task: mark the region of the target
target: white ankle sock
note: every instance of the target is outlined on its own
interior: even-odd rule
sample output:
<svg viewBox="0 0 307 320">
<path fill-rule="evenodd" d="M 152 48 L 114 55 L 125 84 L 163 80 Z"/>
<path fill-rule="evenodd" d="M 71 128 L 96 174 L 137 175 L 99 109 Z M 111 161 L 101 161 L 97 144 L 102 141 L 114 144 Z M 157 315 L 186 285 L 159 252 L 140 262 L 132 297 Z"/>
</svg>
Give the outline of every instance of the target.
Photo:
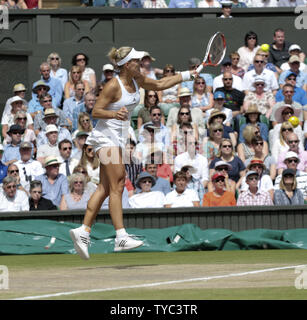
<svg viewBox="0 0 307 320">
<path fill-rule="evenodd" d="M 127 233 L 125 229 L 126 228 L 124 228 L 116 230 L 116 237 L 119 238 L 123 237 L 127 235 Z"/>
</svg>

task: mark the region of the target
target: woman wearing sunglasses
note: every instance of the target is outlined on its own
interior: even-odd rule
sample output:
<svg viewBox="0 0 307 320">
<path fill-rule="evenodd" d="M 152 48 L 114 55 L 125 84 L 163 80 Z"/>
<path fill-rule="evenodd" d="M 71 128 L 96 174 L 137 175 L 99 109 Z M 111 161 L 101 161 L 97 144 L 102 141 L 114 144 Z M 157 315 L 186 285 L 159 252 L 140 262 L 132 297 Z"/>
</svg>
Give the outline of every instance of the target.
<svg viewBox="0 0 307 320">
<path fill-rule="evenodd" d="M 252 31 L 250 31 L 245 34 L 244 41 L 244 46 L 240 47 L 237 51 L 239 53 L 240 57 L 239 63 L 238 66 L 243 68 L 246 72 L 250 64 L 254 63 L 253 62 L 254 57 L 258 49 L 260 48 L 258 44 L 258 38 L 256 33 Z"/>
<path fill-rule="evenodd" d="M 217 154 L 219 150 L 219 147 L 221 143 L 223 136 L 223 125 L 219 123 L 215 123 L 217 124 L 212 124 L 209 128 L 209 137 L 205 137 L 203 141 L 201 153 L 208 159 L 208 165 L 214 159 Z"/>
<path fill-rule="evenodd" d="M 53 52 L 49 54 L 47 58 L 47 61 L 51 67 L 50 74 L 51 77 L 59 79 L 61 82 L 64 90 L 65 85 L 68 79 L 68 74 L 67 70 L 61 67 L 62 61 L 62 60 L 58 53 L 54 52 Z"/>
<path fill-rule="evenodd" d="M 208 89 L 205 81 L 204 78 L 203 78 L 199 76 L 195 78 L 193 88 L 193 94 L 191 98 L 191 107 L 193 108 L 197 107 L 201 109 L 203 111 L 203 115 L 205 116 L 205 112 L 213 107 L 214 103 L 213 95 Z"/>
</svg>

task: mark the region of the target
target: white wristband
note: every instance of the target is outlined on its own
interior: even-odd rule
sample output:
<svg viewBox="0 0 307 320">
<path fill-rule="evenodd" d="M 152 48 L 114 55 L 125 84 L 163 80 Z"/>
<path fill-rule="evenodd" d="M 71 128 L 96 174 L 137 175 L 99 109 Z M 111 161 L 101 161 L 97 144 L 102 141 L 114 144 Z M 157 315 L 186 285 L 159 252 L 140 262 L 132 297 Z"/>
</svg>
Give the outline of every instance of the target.
<svg viewBox="0 0 307 320">
<path fill-rule="evenodd" d="M 181 81 L 186 81 L 190 80 L 191 77 L 190 72 L 191 71 L 184 71 L 179 73 L 181 74 L 183 80 Z"/>
</svg>

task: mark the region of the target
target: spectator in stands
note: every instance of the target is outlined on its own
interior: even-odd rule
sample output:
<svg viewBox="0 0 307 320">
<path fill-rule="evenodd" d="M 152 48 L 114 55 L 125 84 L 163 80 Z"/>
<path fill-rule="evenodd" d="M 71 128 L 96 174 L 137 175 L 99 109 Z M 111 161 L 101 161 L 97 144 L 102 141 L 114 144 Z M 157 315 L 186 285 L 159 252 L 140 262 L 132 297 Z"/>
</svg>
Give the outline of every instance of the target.
<svg viewBox="0 0 307 320">
<path fill-rule="evenodd" d="M 150 109 L 150 121 L 142 125 L 139 130 L 139 142 L 143 142 L 144 141 L 144 137 L 142 134 L 144 130 L 144 126 L 149 125 L 151 125 L 154 130 L 154 137 L 156 142 L 159 142 L 163 144 L 163 148 L 166 149 L 170 147 L 170 132 L 168 128 L 162 123 L 162 117 L 163 113 L 160 107 L 158 106 L 152 106 Z"/>
<path fill-rule="evenodd" d="M 236 201 L 235 196 L 232 192 L 226 190 L 225 177 L 222 173 L 215 173 L 211 178 L 213 186 L 213 191 L 206 193 L 203 198 L 203 202 L 202 206 L 205 207 L 215 207 L 234 206 L 236 205 Z"/>
<path fill-rule="evenodd" d="M 240 179 L 244 176 L 245 172 L 245 166 L 243 162 L 239 157 L 235 155 L 235 152 L 231 141 L 232 140 L 223 138 L 221 143 L 220 146 L 219 153 L 218 153 L 216 158 L 210 163 L 209 170 L 209 174 L 211 178 L 215 172 L 215 166 L 216 162 L 221 161 L 221 160 L 226 162 L 231 165 L 231 169 L 228 172 L 229 178 L 234 181 L 238 184 Z"/>
<path fill-rule="evenodd" d="M 192 135 L 188 137 L 187 147 L 187 151 L 175 157 L 174 162 L 174 172 L 180 171 L 183 166 L 188 164 L 192 166 L 198 170 L 193 174 L 193 178 L 200 179 L 206 189 L 209 180 L 208 173 L 208 161 L 205 157 L 198 153 L 197 148 L 198 150 L 198 143 L 196 139 Z"/>
<path fill-rule="evenodd" d="M 78 112 L 78 110 L 81 104 L 83 104 L 84 100 L 85 89 L 84 82 L 80 81 L 74 84 L 74 95 L 69 98 L 65 99 L 63 105 L 63 111 L 70 126 L 73 127 L 73 123 L 74 119 L 73 120 L 74 111 Z"/>
<path fill-rule="evenodd" d="M 129 203 L 131 208 L 161 208 L 164 206 L 165 196 L 163 192 L 159 191 L 154 191 L 152 187 L 155 186 L 155 178 L 148 173 L 149 172 L 144 171 L 139 174 L 136 183 L 137 188 L 141 191 L 129 198 Z"/>
<path fill-rule="evenodd" d="M 282 28 L 277 28 L 274 32 L 273 38 L 273 42 L 270 46 L 269 52 L 270 52 L 269 60 L 268 61 L 274 64 L 276 67 L 279 73 L 281 73 L 281 69 L 280 68 L 283 63 L 288 61 L 290 56 L 289 53 L 290 42 L 285 41 L 285 32 Z"/>
<path fill-rule="evenodd" d="M 81 112 L 86 112 L 89 116 L 93 127 L 95 127 L 99 119 L 95 118 L 93 118 L 92 113 L 93 109 L 97 99 L 95 95 L 91 92 L 89 92 L 85 94 L 84 99 L 84 103 L 80 104 L 77 108 L 74 109 L 73 114 L 73 130 L 76 130 L 78 127 L 78 122 L 77 124 L 78 117 Z M 87 130 L 82 130 L 85 131 L 89 131 Z"/>
<path fill-rule="evenodd" d="M 44 210 L 57 210 L 57 208 L 53 203 L 52 201 L 43 197 L 42 196 L 42 185 L 41 181 L 37 180 L 35 180 L 31 182 L 30 187 L 29 210 L 31 211 Z"/>
<path fill-rule="evenodd" d="M 21 136 L 21 141 L 27 141 L 32 143 L 34 147 L 34 155 L 36 152 L 36 136 L 33 130 L 26 127 L 27 121 L 27 116 L 28 114 L 23 110 L 19 110 L 21 111 L 17 111 L 14 117 L 14 124 L 18 125 L 23 129 L 25 130 L 23 134 Z M 11 142 L 11 138 L 10 135 L 7 135 L 5 140 L 4 141 L 6 144 Z"/>
<path fill-rule="evenodd" d="M 79 66 L 80 70 L 82 74 L 82 78 L 80 78 L 84 81 L 87 81 L 90 88 L 91 89 L 95 89 L 96 85 L 96 76 L 95 72 L 92 68 L 88 67 L 89 62 L 89 58 L 86 54 L 82 53 L 76 53 L 72 58 L 72 66 Z"/>
<path fill-rule="evenodd" d="M 285 79 L 290 73 L 291 72 L 295 74 L 296 74 L 296 86 L 302 89 L 307 82 L 307 74 L 305 71 L 301 71 L 300 68 L 300 64 L 301 64 L 299 56 L 295 55 L 292 55 L 289 59 L 288 63 L 290 67 L 290 69 L 282 72 L 280 75 L 279 80 L 279 84 L 282 89 L 285 83 Z"/>
<path fill-rule="evenodd" d="M 135 151 L 136 143 L 131 139 L 129 139 L 126 144 L 123 160 L 124 160 L 125 167 L 128 177 L 132 184 L 134 188 L 136 188 L 135 184 L 138 174 L 143 171 L 143 166 L 141 161 L 136 157 L 135 156 Z"/>
<path fill-rule="evenodd" d="M 273 71 L 278 80 L 279 74 L 277 71 L 276 67 L 273 63 L 269 62 L 268 63 L 269 53 L 270 52 L 264 51 L 260 48 L 259 48 L 256 53 L 256 55 L 259 55 L 263 57 L 264 59 L 264 68 L 269 70 Z M 250 64 L 247 71 L 253 70 L 255 68 L 254 64 Z"/>
<path fill-rule="evenodd" d="M 266 154 L 263 152 L 264 146 L 264 142 L 261 136 L 255 136 L 252 140 L 252 147 L 255 153 L 253 157 L 262 160 L 266 169 L 264 170 L 265 174 L 267 174 L 271 177 L 272 181 L 274 181 L 276 176 L 276 162 L 273 156 Z M 251 163 L 252 158 L 248 158 L 244 163 L 246 167 Z"/>
<path fill-rule="evenodd" d="M 84 79 L 83 78 L 83 74 L 80 66 L 74 65 L 73 65 L 70 70 L 68 80 L 65 85 L 64 88 L 64 99 L 69 99 L 69 98 L 74 96 L 75 94 L 76 88 L 75 85 L 81 82 L 84 84 L 84 89 L 85 89 L 83 93 L 84 94 L 90 91 L 90 86 L 88 81 Z"/>
<path fill-rule="evenodd" d="M 43 0 L 18 0 L 18 6 L 22 9 L 42 9 L 43 7 Z"/>
<path fill-rule="evenodd" d="M 65 194 L 64 195 L 61 200 L 60 206 L 60 210 L 86 209 L 87 205 L 87 203 L 91 195 L 87 192 L 85 190 L 86 181 L 84 176 L 82 174 L 78 173 L 74 173 L 68 178 L 69 186 L 69 192 Z"/>
<path fill-rule="evenodd" d="M 101 78 L 101 83 L 105 84 L 106 83 L 113 78 L 115 74 L 114 67 L 112 64 L 104 64 L 102 70 L 103 72 Z"/>
<path fill-rule="evenodd" d="M 249 66 L 249 65 L 253 63 L 256 52 L 257 51 L 259 47 L 258 42 L 258 38 L 257 34 L 253 31 L 250 31 L 245 34 L 244 41 L 244 46 L 240 47 L 237 51 L 240 56 L 240 60 L 239 61 L 238 66 L 244 69 L 245 73 L 246 72 Z"/>
<path fill-rule="evenodd" d="M 265 7 L 278 7 L 278 0 L 250 0 L 248 4 L 248 7 L 256 7 L 260 8 Z"/>
<path fill-rule="evenodd" d="M 119 0 L 115 2 L 115 7 L 126 8 L 142 8 L 142 4 L 140 0 Z"/>
<path fill-rule="evenodd" d="M 286 168 L 284 171 L 287 169 L 291 169 L 295 171 L 295 174 L 297 182 L 297 189 L 301 190 L 303 194 L 305 201 L 307 201 L 307 173 L 298 169 L 298 165 L 300 161 L 298 154 L 294 152 L 290 151 L 286 154 L 284 161 L 285 166 L 286 164 Z M 282 179 L 282 174 L 280 174 L 276 177 L 274 187 L 275 191 L 276 190 L 280 188 L 280 182 Z"/>
<path fill-rule="evenodd" d="M 231 73 L 242 78 L 243 78 L 245 71 L 243 68 L 238 66 L 239 60 L 240 60 L 240 56 L 238 52 L 237 51 L 230 54 L 231 63 Z"/>
<path fill-rule="evenodd" d="M 7 133 L 11 138 L 11 142 L 4 147 L 4 154 L 3 152 L 2 162 L 7 166 L 10 164 L 15 162 L 20 159 L 20 156 L 19 149 L 21 141 L 21 137 L 24 132 L 24 128 L 23 130 L 19 125 L 12 125 Z"/>
<path fill-rule="evenodd" d="M 31 156 L 33 148 L 31 143 L 29 142 L 25 142 L 25 141 L 20 144 L 19 153 L 20 151 L 20 160 L 19 160 L 13 163 L 18 167 L 19 170 L 20 182 L 24 187 L 28 192 L 30 189 L 30 184 L 35 178 L 35 177 L 44 173 L 44 169 L 39 161 L 32 159 Z"/>
<path fill-rule="evenodd" d="M 162 178 L 157 175 L 158 173 L 158 164 L 154 163 L 147 163 L 149 164 L 145 164 L 145 171 L 149 173 L 155 180 L 155 186 L 152 187 L 152 191 L 160 191 L 165 195 L 171 191 L 171 189 L 170 182 L 166 179 Z M 136 193 L 140 192 L 139 191 L 138 187 L 136 190 Z"/>
<path fill-rule="evenodd" d="M 17 0 L 1 0 L 0 3 L 0 5 L 5 6 L 9 9 L 20 9 L 20 8 L 17 4 Z"/>
<path fill-rule="evenodd" d="M 254 152 L 255 152 L 252 146 L 252 139 L 256 136 L 260 136 L 260 128 L 255 124 L 249 124 L 247 125 L 246 125 L 242 133 L 242 135 L 243 141 L 238 144 L 237 148 L 237 152 L 238 156 L 243 162 L 243 163 L 248 159 L 254 157 Z"/>
<path fill-rule="evenodd" d="M 74 174 L 78 173 L 83 175 L 85 179 L 86 184 L 85 185 L 85 192 L 89 192 L 91 196 L 94 193 L 97 188 L 97 184 L 93 183 L 91 180 L 90 176 L 88 174 L 86 167 L 85 167 L 82 165 L 78 164 L 78 165 L 74 167 L 73 172 Z"/>
<path fill-rule="evenodd" d="M 37 146 L 43 145 L 48 143 L 48 141 L 46 133 L 46 128 L 50 125 L 54 125 L 57 127 L 58 131 L 58 141 L 60 141 L 64 139 L 72 140 L 71 135 L 68 129 L 64 127 L 58 126 L 57 123 L 59 117 L 58 116 L 53 108 L 47 108 L 44 113 L 43 121 L 46 123 L 46 127 L 38 133 L 37 138 Z"/>
<path fill-rule="evenodd" d="M 230 179 L 228 173 L 232 168 L 232 166 L 228 163 L 224 161 L 221 160 L 216 162 L 214 167 L 214 171 L 213 175 L 217 173 L 220 174 L 222 174 L 225 178 L 225 190 L 230 192 L 233 193 L 234 196 L 236 192 L 236 183 L 234 180 Z M 214 186 L 211 179 L 208 184 L 208 192 L 213 192 L 214 190 Z"/>
<path fill-rule="evenodd" d="M 196 141 L 199 141 L 199 133 L 197 124 L 193 122 L 191 114 L 192 110 L 188 107 L 183 106 L 179 108 L 177 116 L 177 121 L 171 128 L 171 143 L 176 155 L 186 151 L 186 144 L 187 134 L 195 136 Z M 191 127 L 191 129 L 188 128 Z"/>
<path fill-rule="evenodd" d="M 68 80 L 68 75 L 67 70 L 61 67 L 62 61 L 62 60 L 58 53 L 54 52 L 53 52 L 49 54 L 47 58 L 47 62 L 50 66 L 51 67 L 50 76 L 54 78 L 56 78 L 61 81 L 62 87 L 64 91 L 64 89 L 65 85 Z"/>
<path fill-rule="evenodd" d="M 1 184 L 3 179 L 7 174 L 7 167 L 8 169 L 7 165 L 4 164 L 2 160 L 4 149 L 2 144 L 0 144 L 0 184 Z"/>
<path fill-rule="evenodd" d="M 223 79 L 223 74 L 226 72 L 232 72 L 232 61 L 229 57 L 225 57 L 223 61 L 221 63 L 221 74 L 215 77 L 213 81 L 213 90 L 214 92 L 218 90 L 216 89 L 224 86 Z M 232 87 L 240 91 L 242 91 L 243 87 L 242 86 L 242 78 L 234 74 L 232 74 L 233 81 L 232 82 Z"/>
<path fill-rule="evenodd" d="M 143 3 L 143 8 L 157 9 L 160 8 L 168 8 L 168 7 L 165 1 L 163 0 L 144 0 Z"/>
<path fill-rule="evenodd" d="M 177 106 L 179 102 L 178 94 L 179 84 L 176 84 L 176 85 L 168 89 L 163 90 L 158 92 L 159 99 L 160 103 L 159 105 L 163 111 L 164 112 L 164 116 L 167 117 L 170 109 L 173 107 Z M 176 72 L 174 66 L 171 64 L 166 64 L 164 68 L 163 69 L 163 73 L 162 77 L 168 77 L 174 75 L 175 75 Z"/>
<path fill-rule="evenodd" d="M 86 132 L 89 134 L 93 129 L 93 124 L 91 120 L 90 115 L 86 112 L 80 112 L 78 116 L 77 125 L 77 129 L 73 132 L 72 137 L 74 140 L 79 132 Z"/>
<path fill-rule="evenodd" d="M 293 108 L 291 105 L 284 104 L 286 105 L 280 106 L 277 110 L 276 108 L 275 115 L 276 123 L 277 123 L 270 132 L 270 136 L 269 140 L 270 142 L 270 146 L 272 147 L 274 143 L 279 137 L 280 129 L 283 123 L 286 122 L 293 116 L 299 117 L 301 110 Z M 301 147 L 303 147 L 304 135 L 304 133 L 301 126 L 299 124 L 297 127 L 293 128 L 293 132 L 297 134 L 301 142 Z"/>
<path fill-rule="evenodd" d="M 237 0 L 232 0 L 232 8 L 245 8 L 248 6 L 244 3 L 246 2 L 242 2 Z"/>
<path fill-rule="evenodd" d="M 46 126 L 47 126 L 46 119 L 44 121 L 45 115 L 45 113 L 47 109 L 51 109 L 55 111 L 55 112 L 58 117 L 56 123 L 56 125 L 60 127 L 64 127 L 68 130 L 69 126 L 64 113 L 60 108 L 53 107 L 52 104 L 52 99 L 49 93 L 45 93 L 47 94 L 42 94 L 40 97 L 40 102 L 43 107 L 43 111 L 42 111 L 35 115 L 34 122 L 34 130 L 36 135 L 38 135 L 41 130 L 45 130 Z M 48 110 L 47 114 L 52 111 Z M 48 119 L 48 121 L 53 121 L 49 119 Z"/>
<path fill-rule="evenodd" d="M 307 94 L 305 90 L 296 86 L 296 81 L 297 75 L 294 73 L 290 71 L 289 71 L 285 79 L 285 84 L 290 84 L 292 85 L 294 89 L 294 93 L 293 98 L 292 96 L 293 101 L 297 102 L 303 106 L 307 105 Z M 275 96 L 276 102 L 280 102 L 284 100 L 283 89 L 279 89 Z"/>
<path fill-rule="evenodd" d="M 44 93 L 45 95 L 50 89 L 51 88 L 47 85 L 46 85 L 44 81 L 40 80 L 41 81 L 36 82 L 35 86 L 33 86 L 32 91 L 32 99 L 29 101 L 28 108 L 27 112 L 31 114 L 32 118 L 34 119 L 37 114 L 38 114 L 45 109 L 44 108 L 41 104 L 40 101 L 40 99 Z"/>
<path fill-rule="evenodd" d="M 182 167 L 180 171 L 186 174 L 187 180 L 187 189 L 191 189 L 195 190 L 198 195 L 198 196 L 202 204 L 202 200 L 205 192 L 205 189 L 200 179 L 195 179 L 192 174 L 195 173 L 196 173 L 197 170 L 193 167 L 190 165 L 186 165 Z"/>
<path fill-rule="evenodd" d="M 64 140 L 58 140 L 60 141 L 58 145 L 60 154 L 60 161 L 62 162 L 59 169 L 59 172 L 67 177 L 69 177 L 73 172 L 74 168 L 78 163 L 77 159 L 75 159 L 71 157 L 72 151 L 72 143 L 71 141 L 67 139 L 62 139 Z"/>
<path fill-rule="evenodd" d="M 282 7 L 292 7 L 305 6 L 306 4 L 307 3 L 303 0 L 279 0 L 279 6 Z"/>
<path fill-rule="evenodd" d="M 157 75 L 160 74 L 162 75 L 163 71 L 163 70 L 156 68 L 153 67 L 152 64 L 156 59 L 151 56 L 150 53 L 149 53 L 145 51 L 143 54 L 143 57 L 141 58 L 140 65 L 140 70 L 143 75 L 150 78 L 155 80 L 157 79 Z"/>
<path fill-rule="evenodd" d="M 73 145 L 72 157 L 79 160 L 81 159 L 83 147 L 89 134 L 88 132 L 80 131 L 75 135 L 75 139 L 73 139 L 74 147 Z"/>
<path fill-rule="evenodd" d="M 250 70 L 251 71 L 246 72 L 243 78 L 243 89 L 247 95 L 248 91 L 253 91 L 254 80 L 256 76 L 261 76 L 265 82 L 266 86 L 265 87 L 265 91 L 269 91 L 268 90 L 272 91 L 274 96 L 279 88 L 279 86 L 274 72 L 270 70 L 265 68 L 266 59 L 261 55 L 260 54 L 256 54 L 253 59 L 254 69 Z"/>
<path fill-rule="evenodd" d="M 221 6 L 220 2 L 216 0 L 201 0 L 200 2 L 199 0 L 197 7 L 200 8 L 220 8 Z"/>
<path fill-rule="evenodd" d="M 16 182 L 17 191 L 18 190 L 20 190 L 26 193 L 28 197 L 29 183 L 25 184 L 23 180 L 23 183 L 21 183 L 19 172 L 19 169 L 15 163 L 13 163 L 8 166 L 7 175 L 14 178 Z"/>
<path fill-rule="evenodd" d="M 248 186 L 248 190 L 244 191 L 241 193 L 239 195 L 237 203 L 238 206 L 252 206 L 256 205 L 258 206 L 269 205 L 273 205 L 273 202 L 269 193 L 269 192 L 261 190 L 258 187 L 259 176 L 257 172 L 255 171 L 248 171 L 246 174 L 246 182 Z"/>
<path fill-rule="evenodd" d="M 59 208 L 62 197 L 69 192 L 69 188 L 68 184 L 67 177 L 59 173 L 59 167 L 61 163 L 59 159 L 52 155 L 45 158 L 44 166 L 46 171 L 45 173 L 36 177 L 36 179 L 42 182 L 42 192 L 43 190 L 42 196 L 47 199 L 51 200 L 54 204 Z"/>
<path fill-rule="evenodd" d="M 213 96 L 213 95 L 208 89 L 205 80 L 201 77 L 199 76 L 195 78 L 193 88 L 193 94 L 191 97 L 191 108 L 198 108 L 202 110 L 203 114 L 204 115 L 206 111 L 207 110 L 212 108 L 214 103 Z"/>
<path fill-rule="evenodd" d="M 222 15 L 218 18 L 234 18 L 231 15 L 232 5 L 232 1 L 224 0 L 225 1 L 221 1 L 220 3 L 222 7 Z"/>
<path fill-rule="evenodd" d="M 0 194 L 0 211 L 3 212 L 12 212 L 29 211 L 29 207 L 28 198 L 27 194 L 23 191 L 21 190 L 17 190 L 17 184 L 15 178 L 11 177 L 12 176 L 8 176 L 3 179 L 2 191 Z"/>
<path fill-rule="evenodd" d="M 51 95 L 52 99 L 52 103 L 55 107 L 59 107 L 61 104 L 63 93 L 63 89 L 62 84 L 60 80 L 56 78 L 52 78 L 50 75 L 51 68 L 49 64 L 47 62 L 43 62 L 40 66 L 40 70 L 41 78 L 39 81 L 43 81 L 46 85 L 48 85 L 50 89 L 48 92 Z M 33 84 L 34 89 L 37 85 L 38 81 Z M 32 94 L 32 98 L 36 98 L 33 92 Z"/>
<path fill-rule="evenodd" d="M 270 196 L 273 201 L 274 195 L 273 182 L 269 175 L 265 174 L 266 168 L 262 160 L 256 158 L 252 158 L 247 168 L 248 171 L 252 171 L 257 172 L 258 176 L 258 190 L 269 192 Z M 247 177 L 243 177 L 241 185 L 240 192 L 242 192 L 248 190 L 248 186 L 246 181 Z"/>
<path fill-rule="evenodd" d="M 208 130 L 212 124 L 222 124 L 223 128 L 223 138 L 231 139 L 233 145 L 236 146 L 237 142 L 237 133 L 235 132 L 234 131 L 231 126 L 227 126 L 222 123 L 226 120 L 226 116 L 224 112 L 222 112 L 218 109 L 213 109 L 208 120 L 207 127 L 208 125 Z"/>
<path fill-rule="evenodd" d="M 273 141 L 273 145 L 271 150 L 271 154 L 274 158 L 274 159 L 277 164 L 280 154 L 284 152 L 287 152 L 289 148 L 289 146 L 287 142 L 288 140 L 287 136 L 291 133 L 293 133 L 293 127 L 290 122 L 286 121 L 284 122 L 283 122 L 280 128 L 279 134 L 279 138 L 277 140 Z"/>
<path fill-rule="evenodd" d="M 293 100 L 294 91 L 294 87 L 290 84 L 285 84 L 283 87 L 282 91 L 284 96 L 284 100 L 276 103 L 273 108 L 270 119 L 272 122 L 273 127 L 277 124 L 276 117 L 276 113 L 278 108 L 285 105 L 290 105 L 295 109 L 297 109 L 301 111 L 299 115 L 300 124 L 302 127 L 303 123 L 303 114 L 302 109 L 303 111 L 303 106 L 297 102 Z"/>
<path fill-rule="evenodd" d="M 6 144 L 6 142 L 10 139 L 7 140 L 7 132 L 10 126 L 11 127 L 14 123 L 15 125 L 15 117 L 18 111 L 24 110 L 23 109 L 23 100 L 20 96 L 16 96 L 12 98 L 11 103 L 11 111 L 8 113 L 3 115 L 1 120 L 2 130 L 2 135 Z M 24 126 L 26 128 L 33 129 L 33 120 L 30 114 L 26 113 L 26 122 Z"/>
<path fill-rule="evenodd" d="M 215 158 L 219 150 L 219 147 L 223 137 L 223 125 L 219 123 L 210 125 L 208 130 L 209 132 L 209 137 L 205 137 L 203 140 L 201 148 L 202 148 L 201 153 L 202 154 L 207 158 L 208 162 L 208 164 Z"/>
<path fill-rule="evenodd" d="M 297 188 L 297 184 L 296 175 L 295 171 L 291 169 L 285 169 L 282 174 L 282 177 L 280 181 L 279 187 L 280 188 L 275 190 L 274 195 L 274 204 L 277 205 L 304 205 L 304 196 L 301 190 Z"/>
<path fill-rule="evenodd" d="M 99 160 L 97 155 L 94 150 L 93 146 L 89 145 L 85 143 L 83 147 L 82 154 L 79 164 L 85 166 L 87 170 L 92 182 L 98 184 L 99 180 L 99 175 L 100 171 Z"/>
<path fill-rule="evenodd" d="M 107 0 L 93 0 L 92 2 L 92 6 L 95 7 L 102 7 L 107 6 L 108 2 Z M 86 7 L 90 5 L 90 0 L 81 0 L 81 6 L 86 6 Z"/>
<path fill-rule="evenodd" d="M 144 102 L 144 106 L 139 110 L 137 120 L 137 129 L 140 129 L 142 125 L 151 121 L 150 112 L 151 107 L 156 106 L 159 104 L 159 100 L 157 92 L 150 90 L 145 90 Z M 161 120 L 163 124 L 164 122 L 164 118 L 163 116 Z"/>
<path fill-rule="evenodd" d="M 267 91 L 264 90 L 266 85 L 265 79 L 261 76 L 256 76 L 254 79 L 252 90 L 249 90 L 247 94 L 244 99 L 243 108 L 244 112 L 246 112 L 250 105 L 253 104 L 257 106 L 259 111 L 262 115 L 266 116 L 267 119 L 270 119 L 274 105 L 275 105 L 275 100 L 274 95 L 271 90 L 267 90 Z"/>
<path fill-rule="evenodd" d="M 27 107 L 28 107 L 28 103 L 25 99 L 26 92 L 26 88 L 22 83 L 18 83 L 14 85 L 13 90 L 13 97 L 8 98 L 6 102 L 4 110 L 2 116 L 5 114 L 9 114 L 10 113 L 12 108 L 11 104 L 12 100 L 15 96 L 18 96 L 23 99 L 23 105 L 22 109 L 27 112 L 28 112 Z"/>
<path fill-rule="evenodd" d="M 279 175 L 282 171 L 282 170 L 286 168 L 285 161 L 286 154 L 291 151 L 291 152 L 295 152 L 298 156 L 300 160 L 298 167 L 299 170 L 307 172 L 307 151 L 305 151 L 299 138 L 294 132 L 290 132 L 287 136 L 287 141 L 288 149 L 283 152 L 279 154 L 277 165 L 278 173 Z"/>
<path fill-rule="evenodd" d="M 39 145 L 37 149 L 37 160 L 44 164 L 45 160 L 46 157 L 52 155 L 56 157 L 59 157 L 60 155 L 58 147 L 58 133 L 59 131 L 56 125 L 52 124 L 51 124 L 47 126 L 46 127 L 45 133 L 47 138 L 47 143 Z"/>
<path fill-rule="evenodd" d="M 290 57 L 294 55 L 295 56 L 299 56 L 300 60 L 300 63 L 299 70 L 303 72 L 307 72 L 307 66 L 304 62 L 304 59 L 302 59 L 301 55 L 305 56 L 305 55 L 302 51 L 301 47 L 300 46 L 296 44 L 292 44 L 289 48 L 289 51 Z M 283 63 L 280 68 L 283 72 L 284 71 L 290 70 L 291 67 L 288 60 L 288 62 Z"/>
<path fill-rule="evenodd" d="M 173 207 L 199 207 L 200 205 L 200 200 L 198 197 L 198 195 L 195 190 L 187 188 L 187 179 L 186 174 L 180 171 L 175 173 L 174 178 L 174 182 L 175 186 L 174 190 L 170 192 L 166 195 L 165 200 L 164 207 L 168 208 Z"/>
<path fill-rule="evenodd" d="M 239 143 L 245 142 L 244 141 L 243 132 L 247 125 L 250 124 L 256 126 L 260 129 L 260 135 L 263 139 L 264 141 L 268 142 L 268 127 L 266 123 L 261 122 L 260 117 L 261 113 L 258 108 L 259 107 L 255 104 L 250 104 L 247 109 L 245 113 L 245 115 L 246 123 L 243 123 L 240 127 Z"/>
<path fill-rule="evenodd" d="M 207 123 L 210 117 L 212 111 L 215 109 L 219 110 L 221 112 L 225 113 L 226 117 L 226 118 L 223 123 L 223 124 L 227 126 L 231 126 L 233 116 L 232 115 L 232 110 L 224 106 L 225 104 L 225 96 L 224 92 L 220 91 L 215 91 L 214 94 L 214 104 L 212 109 L 208 109 L 205 113 L 205 123 Z"/>
<path fill-rule="evenodd" d="M 186 0 L 188 1 L 182 0 L 170 0 L 169 4 L 169 8 L 196 8 L 196 5 L 194 0 Z"/>
<path fill-rule="evenodd" d="M 200 73 L 199 76 L 201 76 L 205 80 L 207 88 L 209 92 L 212 92 L 213 80 L 212 75 L 208 73 Z M 188 64 L 188 69 L 192 71 L 197 69 L 198 67 L 201 63 L 200 59 L 196 57 L 193 57 L 189 59 Z M 180 88 L 188 88 L 190 92 L 193 92 L 193 87 L 194 81 L 192 80 L 187 80 L 189 81 L 185 81 L 180 84 Z"/>
</svg>

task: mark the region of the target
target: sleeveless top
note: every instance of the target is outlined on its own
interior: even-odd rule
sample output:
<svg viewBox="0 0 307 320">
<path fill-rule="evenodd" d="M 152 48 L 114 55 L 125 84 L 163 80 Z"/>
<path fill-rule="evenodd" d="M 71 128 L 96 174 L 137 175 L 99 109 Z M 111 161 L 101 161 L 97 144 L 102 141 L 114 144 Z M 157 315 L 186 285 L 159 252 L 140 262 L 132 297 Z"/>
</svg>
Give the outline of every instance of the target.
<svg viewBox="0 0 307 320">
<path fill-rule="evenodd" d="M 123 84 L 118 75 L 117 74 L 116 78 L 120 86 L 122 95 L 120 99 L 117 102 L 109 104 L 106 110 L 118 111 L 125 106 L 128 111 L 128 119 L 125 121 L 114 119 L 100 119 L 97 123 L 95 127 L 92 131 L 90 135 L 87 139 L 87 143 L 96 146 L 95 151 L 98 151 L 99 148 L 107 146 L 118 146 L 124 148 L 128 137 L 128 133 L 130 124 L 131 115 L 133 110 L 139 103 L 140 99 L 140 95 L 138 86 L 135 80 L 132 78 L 136 91 L 130 94 L 125 88 Z"/>
</svg>

